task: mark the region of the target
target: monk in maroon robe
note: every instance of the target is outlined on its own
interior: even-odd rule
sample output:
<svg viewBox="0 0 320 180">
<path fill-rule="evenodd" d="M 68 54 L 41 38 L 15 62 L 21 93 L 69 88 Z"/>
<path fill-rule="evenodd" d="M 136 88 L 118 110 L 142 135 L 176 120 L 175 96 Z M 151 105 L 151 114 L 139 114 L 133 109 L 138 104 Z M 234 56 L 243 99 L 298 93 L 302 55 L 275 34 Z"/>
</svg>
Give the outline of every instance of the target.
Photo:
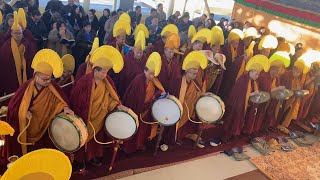
<svg viewBox="0 0 320 180">
<path fill-rule="evenodd" d="M 162 55 L 163 53 L 164 55 L 165 40 L 166 39 L 162 37 L 162 38 L 159 39 L 159 40 L 155 42 L 153 50 L 155 52 L 157 52 Z"/>
</svg>

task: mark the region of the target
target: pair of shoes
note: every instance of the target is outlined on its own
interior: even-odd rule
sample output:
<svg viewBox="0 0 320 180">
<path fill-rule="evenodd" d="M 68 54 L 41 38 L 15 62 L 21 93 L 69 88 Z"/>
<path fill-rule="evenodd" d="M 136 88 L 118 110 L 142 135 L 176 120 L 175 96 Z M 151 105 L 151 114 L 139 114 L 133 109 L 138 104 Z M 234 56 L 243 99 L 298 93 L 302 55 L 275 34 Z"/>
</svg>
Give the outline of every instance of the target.
<svg viewBox="0 0 320 180">
<path fill-rule="evenodd" d="M 280 124 L 277 128 L 282 132 L 286 134 L 289 134 L 290 132 L 287 128 L 281 125 Z"/>
<path fill-rule="evenodd" d="M 160 146 L 161 151 L 165 152 L 166 151 L 167 151 L 169 147 L 167 146 L 169 145 L 163 144 Z"/>
<path fill-rule="evenodd" d="M 220 145 L 221 145 L 222 141 L 222 140 L 218 138 L 214 138 L 210 140 L 210 145 L 214 147 L 216 147 Z"/>
<path fill-rule="evenodd" d="M 92 165 L 98 167 L 102 165 L 102 163 L 99 159 L 95 157 L 96 158 L 94 158 L 88 162 Z"/>
</svg>

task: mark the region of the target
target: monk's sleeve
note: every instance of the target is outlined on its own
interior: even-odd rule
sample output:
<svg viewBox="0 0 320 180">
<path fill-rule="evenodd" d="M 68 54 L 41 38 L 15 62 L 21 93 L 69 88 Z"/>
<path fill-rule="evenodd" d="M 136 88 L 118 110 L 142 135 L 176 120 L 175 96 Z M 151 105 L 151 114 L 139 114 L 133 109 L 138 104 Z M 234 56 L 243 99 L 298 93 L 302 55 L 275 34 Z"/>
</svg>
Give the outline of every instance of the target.
<svg viewBox="0 0 320 180">
<path fill-rule="evenodd" d="M 113 98 L 109 95 L 110 102 L 108 108 L 108 112 L 113 111 L 111 110 L 115 110 L 113 109 L 116 108 L 120 103 Z"/>
</svg>

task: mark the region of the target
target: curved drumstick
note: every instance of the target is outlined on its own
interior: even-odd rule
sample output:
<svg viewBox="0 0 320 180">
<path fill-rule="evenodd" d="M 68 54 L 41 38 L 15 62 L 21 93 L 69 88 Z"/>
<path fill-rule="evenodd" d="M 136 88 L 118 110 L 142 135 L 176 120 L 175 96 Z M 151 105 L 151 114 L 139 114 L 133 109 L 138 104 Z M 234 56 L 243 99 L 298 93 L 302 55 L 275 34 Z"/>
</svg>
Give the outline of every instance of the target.
<svg viewBox="0 0 320 180">
<path fill-rule="evenodd" d="M 106 143 L 98 141 L 96 138 L 96 132 L 94 127 L 90 121 L 89 122 L 89 123 L 91 126 L 93 130 L 93 137 L 96 143 L 97 141 L 98 144 L 105 145 L 106 145 L 114 143 L 114 141 L 106 142 Z"/>
<path fill-rule="evenodd" d="M 196 121 L 195 121 L 190 118 L 190 114 L 188 106 L 184 101 L 184 103 L 186 106 L 187 110 L 188 120 L 196 124 L 201 124 L 204 122 Z"/>
<path fill-rule="evenodd" d="M 142 116 L 141 118 L 141 113 L 140 116 L 139 116 L 141 121 L 144 123 L 149 125 L 158 124 L 158 122 L 147 122 L 143 121 Z"/>
</svg>

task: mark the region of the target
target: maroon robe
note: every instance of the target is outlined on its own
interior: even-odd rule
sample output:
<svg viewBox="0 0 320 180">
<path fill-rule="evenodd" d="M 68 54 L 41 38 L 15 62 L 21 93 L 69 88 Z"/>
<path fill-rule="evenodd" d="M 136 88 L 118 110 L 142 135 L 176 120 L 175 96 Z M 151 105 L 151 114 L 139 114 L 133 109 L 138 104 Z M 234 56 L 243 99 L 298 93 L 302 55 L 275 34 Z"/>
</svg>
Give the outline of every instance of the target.
<svg viewBox="0 0 320 180">
<path fill-rule="evenodd" d="M 134 54 L 133 51 L 131 51 L 125 56 L 124 61 L 124 66 L 119 75 L 119 82 L 120 80 L 119 87 L 119 93 L 120 97 L 123 97 L 126 91 L 126 90 L 133 79 L 139 74 L 143 73 L 146 64 L 147 58 L 144 54 L 139 61 L 134 58 Z"/>
<path fill-rule="evenodd" d="M 62 80 L 60 82 L 60 78 L 56 81 L 61 88 L 62 88 L 63 91 L 66 96 L 67 97 L 69 98 L 71 94 L 71 92 L 74 86 L 74 83 L 66 86 L 65 87 L 61 87 L 62 86 L 63 86 L 74 81 L 74 78 L 69 77 L 68 79 Z"/>
<path fill-rule="evenodd" d="M 173 81 L 181 76 L 181 68 L 182 66 L 174 56 L 170 62 L 169 64 L 165 55 L 160 56 L 162 60 L 162 64 L 160 73 L 158 77 L 159 80 L 163 86 L 165 90 L 171 94 L 172 94 L 174 90 L 173 91 L 172 87 L 169 85 L 173 83 L 171 82 Z"/>
<path fill-rule="evenodd" d="M 90 108 L 90 100 L 92 92 L 92 85 L 94 76 L 94 72 L 85 75 L 78 81 L 76 85 L 73 89 L 70 98 L 70 102 L 71 108 L 74 112 L 77 115 L 81 117 L 85 124 L 88 124 L 88 120 Z M 86 160 L 88 161 L 93 159 L 95 157 L 102 157 L 103 155 L 103 146 L 95 142 L 94 138 L 91 139 L 91 140 L 86 143 L 86 145 L 79 149 L 75 154 L 75 160 L 79 162 Z M 103 129 L 98 132 L 96 132 L 96 136 L 99 141 L 105 142 L 109 139 Z M 115 89 L 113 82 L 107 75 L 106 77 L 109 82 L 113 87 Z"/>
<path fill-rule="evenodd" d="M 19 82 L 17 76 L 15 63 L 11 46 L 11 38 L 9 38 L 3 45 L 1 48 L 0 61 L 0 81 L 2 85 L 0 88 L 0 96 L 2 96 L 5 92 L 5 94 L 9 94 L 15 92 L 19 87 Z M 33 74 L 33 69 L 31 68 L 31 64 L 34 57 L 37 51 L 35 45 L 26 39 L 22 39 L 21 43 L 25 46 L 25 50 L 24 57 L 26 61 L 26 71 L 27 79 L 28 79 L 32 78 Z"/>
<path fill-rule="evenodd" d="M 87 65 L 87 62 L 85 62 L 81 64 L 78 69 L 77 72 L 75 79 L 75 85 L 81 78 L 82 77 L 86 74 Z"/>
<path fill-rule="evenodd" d="M 115 73 L 112 68 L 111 70 L 110 68 L 110 72 L 109 70 L 108 74 L 113 81 L 116 88 L 119 93 L 120 90 L 120 82 L 119 77 L 120 79 L 119 73 Z M 122 55 L 124 59 L 124 46 L 126 45 L 119 46 L 117 49 L 117 43 L 116 39 L 110 43 L 110 46 L 114 46 L 112 47 L 116 48 Z"/>
<path fill-rule="evenodd" d="M 153 52 L 157 52 L 161 55 L 165 54 L 164 53 L 165 44 L 161 38 L 159 40 L 155 42 L 153 50 Z"/>
<path fill-rule="evenodd" d="M 320 122 L 320 113 L 319 109 L 320 105 L 320 93 L 317 93 L 315 96 L 309 111 L 308 116 L 307 118 L 311 120 L 313 122 Z"/>
<path fill-rule="evenodd" d="M 150 109 L 155 99 L 153 99 L 150 101 L 145 103 L 146 89 L 147 85 L 146 82 L 146 78 L 144 74 L 144 73 L 137 75 L 132 81 L 128 87 L 124 95 L 123 100 L 124 105 L 129 108 L 133 110 L 138 116 L 140 119 L 140 114 L 148 110 L 148 113 L 142 118 L 146 122 L 152 122 L 153 120 Z M 136 151 L 139 150 L 143 150 L 145 141 L 147 141 L 148 136 L 151 129 L 151 125 L 148 125 L 144 123 L 139 119 L 139 126 L 138 130 L 134 136 L 133 137 L 133 138 L 125 142 L 123 146 L 123 150 L 127 153 L 131 153 Z M 155 87 L 156 88 L 154 96 L 155 97 L 159 96 L 161 93 L 161 91 Z"/>
<path fill-rule="evenodd" d="M 7 159 L 9 157 L 13 155 L 18 155 L 20 158 L 22 154 L 21 147 L 22 146 L 18 143 L 17 138 L 20 133 L 19 122 L 19 108 L 25 92 L 28 86 L 33 79 L 31 79 L 26 82 L 22 84 L 16 92 L 14 96 L 10 101 L 8 106 L 7 121 L 13 128 L 15 132 L 13 136 L 6 136 L 5 142 L 5 146 L 3 147 L 2 156 L 3 157 Z M 47 130 L 43 135 L 35 144 L 36 145 L 29 145 L 27 146 L 27 150 L 28 152 L 39 149 L 44 148 L 51 148 L 55 149 L 54 145 L 49 137 Z M 66 102 L 68 102 L 60 87 L 53 81 L 51 83 L 56 90 L 65 101 Z M 37 96 L 32 98 L 30 105 L 36 99 L 41 92 L 40 90 Z"/>
</svg>

